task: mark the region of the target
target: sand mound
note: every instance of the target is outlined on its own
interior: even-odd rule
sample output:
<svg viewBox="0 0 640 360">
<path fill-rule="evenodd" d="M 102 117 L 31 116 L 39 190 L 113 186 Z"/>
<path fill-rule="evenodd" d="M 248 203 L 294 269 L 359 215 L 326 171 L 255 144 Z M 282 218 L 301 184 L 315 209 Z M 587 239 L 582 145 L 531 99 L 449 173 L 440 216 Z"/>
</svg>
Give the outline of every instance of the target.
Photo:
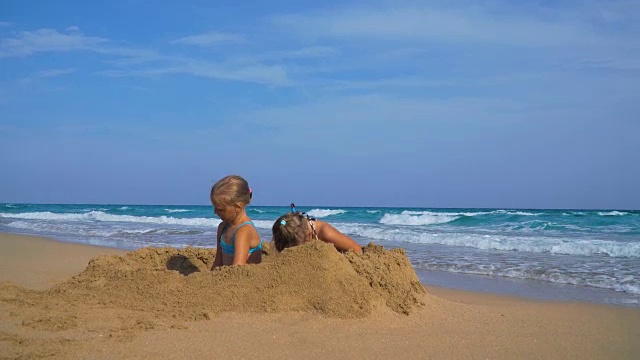
<svg viewBox="0 0 640 360">
<path fill-rule="evenodd" d="M 373 290 L 383 298 L 387 306 L 396 312 L 408 314 L 418 305 L 424 305 L 425 289 L 418 279 L 403 249 L 399 248 L 387 251 L 381 246 L 370 244 L 362 249 L 364 254 L 360 256 L 354 253 L 347 253 L 346 257 L 357 274 L 366 279 Z"/>
<path fill-rule="evenodd" d="M 386 250 L 374 245 L 365 246 L 363 255 L 338 253 L 331 245 L 320 242 L 315 242 L 276 253 L 272 252 L 270 245 L 266 246 L 263 264 L 221 268 L 209 272 L 214 256 L 214 249 L 145 248 L 120 256 L 100 256 L 90 261 L 85 271 L 63 283 L 45 291 L 28 290 L 9 283 L 0 283 L 0 307 L 20 317 L 23 326 L 50 331 L 60 331 L 81 327 L 89 331 L 106 331 L 111 332 L 181 326 L 182 322 L 209 318 L 223 312 L 315 312 L 338 318 L 354 318 L 367 316 L 373 309 L 386 306 L 397 312 L 407 314 L 424 303 L 425 292 L 402 249 Z"/>
</svg>

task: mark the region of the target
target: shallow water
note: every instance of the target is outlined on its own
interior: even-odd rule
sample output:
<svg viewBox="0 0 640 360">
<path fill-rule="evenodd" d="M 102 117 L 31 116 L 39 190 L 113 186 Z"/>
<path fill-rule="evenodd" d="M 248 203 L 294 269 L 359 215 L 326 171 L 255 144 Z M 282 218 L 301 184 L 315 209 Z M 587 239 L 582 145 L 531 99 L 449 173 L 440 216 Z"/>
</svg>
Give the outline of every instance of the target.
<svg viewBox="0 0 640 360">
<path fill-rule="evenodd" d="M 617 210 L 534 210 L 512 209 L 452 209 L 312 207 L 298 206 L 298 209 L 328 222 L 363 245 L 372 242 L 388 247 L 403 247 L 422 281 L 428 284 L 477 291 L 487 291 L 542 299 L 575 300 L 640 307 L 640 212 Z M 185 246 L 214 247 L 215 231 L 220 221 L 209 206 L 88 205 L 0 204 L 0 231 L 46 236 L 65 241 L 114 247 L 132 250 L 147 246 Z M 252 207 L 247 210 L 264 241 L 271 238 L 270 229 L 275 219 L 288 211 L 288 207 Z"/>
</svg>

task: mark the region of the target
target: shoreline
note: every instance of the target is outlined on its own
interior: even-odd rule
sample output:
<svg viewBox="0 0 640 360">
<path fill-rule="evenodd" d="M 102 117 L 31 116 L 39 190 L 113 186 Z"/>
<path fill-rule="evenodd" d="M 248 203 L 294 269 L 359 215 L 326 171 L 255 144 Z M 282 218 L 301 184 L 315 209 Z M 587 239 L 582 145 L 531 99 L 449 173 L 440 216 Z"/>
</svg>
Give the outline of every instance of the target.
<svg viewBox="0 0 640 360">
<path fill-rule="evenodd" d="M 520 298 L 524 300 L 541 301 L 572 302 L 618 306 L 636 308 L 640 308 L 640 295 L 630 294 L 613 290 L 568 284 L 562 284 L 526 279 L 507 278 L 501 277 L 447 272 L 441 271 L 419 269 L 413 268 L 424 288 L 435 288 L 445 290 L 465 292 Z M 98 244 L 87 244 L 79 242 L 61 240 L 46 236 L 16 233 L 0 232 L 0 236 L 23 236 L 75 246 L 75 245 L 98 249 L 105 249 L 104 254 L 121 254 L 135 250 L 134 249 Z M 84 269 L 76 268 L 79 272 Z"/>
<path fill-rule="evenodd" d="M 43 236 L 0 232 L 0 269 L 0 281 L 12 281 L 25 287 L 42 290 L 61 282 L 83 271 L 86 267 L 88 260 L 99 255 L 124 255 L 134 250 L 107 246 L 65 241 Z M 534 297 L 532 291 L 522 291 L 523 288 L 537 282 L 530 280 L 496 279 L 490 276 L 449 273 L 442 271 L 429 271 L 414 268 L 421 283 L 427 291 L 448 299 L 457 299 L 484 298 L 493 300 L 501 298 L 527 302 L 543 302 L 564 304 L 571 303 L 604 306 L 632 308 L 639 307 L 638 303 L 627 304 L 592 301 L 580 296 L 562 296 L 553 290 L 549 292 L 548 287 L 569 288 L 579 288 L 578 286 L 546 283 L 535 287 L 539 290 L 543 289 L 540 295 Z M 42 269 L 39 265 L 41 258 L 49 251 L 64 251 L 68 256 L 58 262 L 52 262 Z M 513 282 L 512 288 L 505 288 L 504 282 Z M 606 289 L 595 289 L 609 294 L 616 292 Z M 572 293 L 592 292 L 592 288 Z M 440 273 L 436 279 L 428 276 Z M 489 290 L 479 288 L 488 284 Z M 6 241 L 11 242 L 7 247 Z"/>
<path fill-rule="evenodd" d="M 526 300 L 537 301 L 570 302 L 640 308 L 640 296 L 616 291 L 609 289 L 596 288 L 569 284 L 562 284 L 526 279 L 505 278 L 483 275 L 463 274 L 440 271 L 433 271 L 416 269 L 416 274 L 427 289 L 433 287 L 473 293 L 515 297 Z"/>
<path fill-rule="evenodd" d="M 532 300 L 511 296 L 455 290 L 426 285 L 426 305 L 408 316 L 381 309 L 364 318 L 338 319 L 315 313 L 298 312 L 290 313 L 224 313 L 196 321 L 157 327 L 153 323 L 153 314 L 144 314 L 143 321 L 135 320 L 139 313 L 124 316 L 108 308 L 94 308 L 90 314 L 82 313 L 82 326 L 66 328 L 69 324 L 62 318 L 45 314 L 37 315 L 0 300 L 0 358 L 36 357 L 46 354 L 60 358 L 126 359 L 131 358 L 190 358 L 215 355 L 236 358 L 259 357 L 273 359 L 303 355 L 307 358 L 386 358 L 402 354 L 402 358 L 560 358 L 610 358 L 631 359 L 640 357 L 640 309 L 597 304 Z M 89 245 L 62 242 L 48 238 L 0 233 L 0 282 L 11 281 L 32 290 L 26 290 L 32 294 L 69 279 L 85 269 L 89 260 L 99 255 L 122 255 L 129 251 Z M 5 288 L 2 299 L 13 296 L 11 288 Z M 59 319 L 60 324 L 43 322 L 43 319 Z M 252 346 L 246 347 L 247 339 L 251 339 Z"/>
</svg>

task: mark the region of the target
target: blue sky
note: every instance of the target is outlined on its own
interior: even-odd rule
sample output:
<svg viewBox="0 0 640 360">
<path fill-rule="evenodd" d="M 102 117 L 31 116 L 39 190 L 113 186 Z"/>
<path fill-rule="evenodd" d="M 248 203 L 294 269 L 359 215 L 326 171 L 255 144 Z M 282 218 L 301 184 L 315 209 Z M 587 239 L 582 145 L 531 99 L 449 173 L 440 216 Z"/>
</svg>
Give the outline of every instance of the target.
<svg viewBox="0 0 640 360">
<path fill-rule="evenodd" d="M 211 184 L 228 173 L 246 176 L 255 192 L 254 205 L 286 205 L 294 200 L 298 205 L 453 207 L 581 208 L 640 208 L 640 4 L 636 1 L 415 1 L 322 2 L 274 1 L 251 5 L 228 1 L 1 1 L 0 9 L 0 202 L 180 204 L 207 204 Z"/>
</svg>

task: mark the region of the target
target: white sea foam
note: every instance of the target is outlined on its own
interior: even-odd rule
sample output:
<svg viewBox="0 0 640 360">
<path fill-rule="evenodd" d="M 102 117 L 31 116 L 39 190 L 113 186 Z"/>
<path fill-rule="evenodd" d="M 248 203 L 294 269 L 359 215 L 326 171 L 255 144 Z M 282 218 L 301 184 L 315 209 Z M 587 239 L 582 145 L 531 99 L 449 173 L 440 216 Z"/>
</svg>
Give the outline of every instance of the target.
<svg viewBox="0 0 640 360">
<path fill-rule="evenodd" d="M 37 212 L 22 213 L 16 214 L 0 213 L 0 217 L 25 219 L 34 220 L 61 221 L 92 221 L 115 222 L 142 223 L 173 225 L 202 226 L 216 226 L 221 222 L 219 219 L 199 218 L 188 218 L 182 219 L 164 216 L 157 217 L 122 215 L 115 215 L 109 214 L 99 211 L 92 211 L 87 213 L 67 213 Z"/>
<path fill-rule="evenodd" d="M 68 213 L 64 214 L 48 212 L 35 212 L 15 214 L 5 213 L 0 213 L 0 217 L 30 220 L 41 220 L 49 222 L 49 226 L 54 222 L 58 221 L 77 222 L 84 222 L 88 223 L 95 222 L 107 222 L 116 223 L 114 222 L 148 224 L 194 226 L 199 227 L 217 227 L 222 221 L 217 218 L 177 218 L 165 216 L 153 217 L 125 215 L 113 215 L 98 211 L 94 211 L 86 213 Z M 271 229 L 274 221 L 266 220 L 252 220 L 256 227 L 266 229 Z M 32 228 L 34 223 L 30 223 Z"/>
<path fill-rule="evenodd" d="M 566 240 L 552 237 L 534 236 L 509 236 L 496 234 L 492 235 L 483 235 L 468 233 L 433 233 L 404 228 L 389 228 L 382 226 L 375 226 L 360 224 L 334 224 L 338 230 L 352 236 L 359 236 L 376 240 L 422 244 L 435 244 L 459 247 L 467 247 L 485 250 L 512 251 L 538 253 L 545 253 L 571 255 L 591 256 L 629 257 L 636 258 L 640 257 L 640 242 L 628 243 L 607 240 L 587 239 L 576 239 Z"/>
<path fill-rule="evenodd" d="M 598 212 L 598 215 L 603 216 L 621 216 L 629 214 L 628 212 L 612 211 L 608 212 Z"/>
<path fill-rule="evenodd" d="M 322 218 L 330 216 L 335 215 L 343 214 L 347 212 L 346 210 L 338 209 L 313 209 L 308 212 L 309 215 L 318 218 Z"/>
<path fill-rule="evenodd" d="M 144 229 L 121 229 L 114 231 L 104 231 L 101 233 L 95 235 L 100 235 L 109 237 L 114 236 L 125 236 L 152 235 L 195 235 L 209 233 L 210 235 L 214 235 L 213 232 L 205 232 L 197 230 L 182 230 L 169 228 L 165 229 L 151 228 Z"/>
<path fill-rule="evenodd" d="M 537 216 L 544 215 L 544 213 L 533 213 L 520 211 L 508 210 L 496 210 L 495 213 L 506 214 L 510 215 L 529 216 Z"/>
<path fill-rule="evenodd" d="M 127 206 L 122 206 L 124 207 L 120 207 L 119 210 L 127 210 L 131 208 Z"/>
<path fill-rule="evenodd" d="M 379 221 L 379 223 L 387 225 L 406 225 L 417 226 L 439 224 L 447 223 L 455 220 L 459 218 L 459 216 L 448 215 L 437 213 L 426 213 L 418 215 L 419 214 L 405 213 L 400 214 L 392 214 L 386 213 Z"/>
<path fill-rule="evenodd" d="M 533 221 L 506 223 L 497 228 L 497 232 L 503 231 L 534 232 L 548 231 L 552 231 L 556 230 L 559 231 L 563 230 L 580 231 L 588 231 L 591 229 L 587 227 L 581 227 L 576 225 L 570 224 L 566 224 L 536 220 Z"/>
<path fill-rule="evenodd" d="M 521 211 L 511 210 L 504 210 L 499 210 L 486 211 L 464 212 L 437 212 L 425 210 L 421 211 L 406 210 L 402 212 L 402 214 L 411 215 L 437 215 L 460 216 L 468 216 L 470 217 L 475 216 L 497 214 L 517 215 L 522 216 L 537 216 L 544 215 L 544 213 L 534 213 Z"/>
<path fill-rule="evenodd" d="M 39 223 L 35 223 L 26 221 L 12 221 L 14 222 L 7 223 L 6 226 L 7 226 L 20 229 L 24 229 L 35 230 L 40 231 L 44 229 Z"/>
<path fill-rule="evenodd" d="M 179 228 L 181 229 L 163 227 L 153 228 L 124 228 L 108 226 L 106 227 L 99 227 L 86 223 L 74 222 L 62 223 L 23 221 L 14 221 L 5 225 L 13 228 L 31 230 L 46 233 L 53 233 L 66 235 L 71 234 L 75 236 L 108 237 L 127 237 L 139 235 L 187 235 L 206 234 L 215 235 L 215 231 L 216 227 L 210 227 L 209 230 L 202 230 Z"/>
<path fill-rule="evenodd" d="M 640 294 L 640 286 L 632 284 L 625 284 L 612 277 L 593 277 L 588 273 L 580 274 L 576 273 L 570 274 L 561 273 L 550 270 L 541 272 L 534 269 L 518 269 L 490 266 L 489 265 L 481 266 L 474 264 L 434 264 L 424 263 L 419 266 L 431 270 L 435 270 L 476 275 L 497 276 L 510 278 L 539 280 L 559 284 L 566 284 L 580 286 L 586 286 L 605 289 L 609 289 L 630 294 Z"/>
<path fill-rule="evenodd" d="M 274 221 L 268 220 L 252 220 L 256 228 L 267 229 L 271 229 L 273 225 Z"/>
<path fill-rule="evenodd" d="M 496 213 L 494 212 L 444 212 L 422 211 L 418 211 L 406 210 L 401 213 L 403 215 L 420 215 L 443 216 L 469 216 L 469 217 L 489 214 Z"/>
<path fill-rule="evenodd" d="M 519 211 L 514 211 L 516 212 L 510 212 L 509 214 L 517 215 L 522 216 L 537 216 L 544 215 L 541 213 L 531 213 Z"/>
<path fill-rule="evenodd" d="M 184 209 L 163 209 L 166 211 L 170 213 L 176 213 L 189 212 L 192 210 Z"/>
<path fill-rule="evenodd" d="M 381 212 L 378 210 L 367 210 L 367 213 L 373 214 Z"/>
</svg>

